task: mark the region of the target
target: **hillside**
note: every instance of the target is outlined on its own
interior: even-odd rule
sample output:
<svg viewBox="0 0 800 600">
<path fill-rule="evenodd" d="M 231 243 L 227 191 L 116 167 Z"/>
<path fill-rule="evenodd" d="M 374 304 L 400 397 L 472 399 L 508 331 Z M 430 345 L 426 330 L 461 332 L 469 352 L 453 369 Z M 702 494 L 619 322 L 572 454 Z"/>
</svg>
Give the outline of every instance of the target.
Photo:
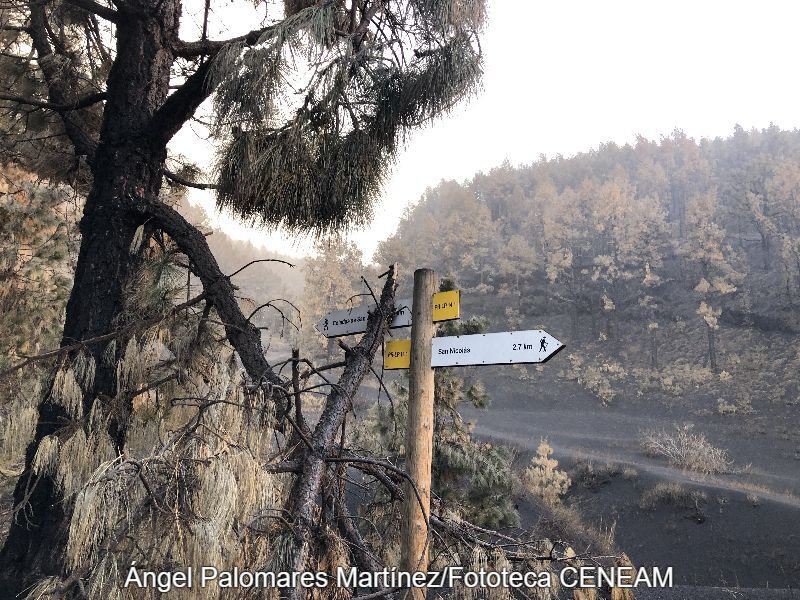
<svg viewBox="0 0 800 600">
<path fill-rule="evenodd" d="M 542 327 L 566 344 L 567 349 L 546 365 L 446 369 L 437 371 L 434 482 L 437 510 L 468 517 L 481 526 L 608 556 L 625 552 L 636 565 L 674 565 L 676 585 L 694 586 L 651 597 L 718 597 L 720 587 L 792 588 L 800 578 L 800 536 L 788 526 L 800 517 L 800 428 L 797 336 L 800 331 L 800 132 L 736 130 L 728 139 L 694 141 L 678 132 L 657 142 L 641 139 L 633 146 L 606 145 L 575 157 L 542 158 L 525 167 L 506 164 L 464 182 L 442 181 L 406 212 L 395 234 L 380 244 L 372 265 L 366 265 L 358 248 L 344 238 L 319 239 L 313 256 L 286 266 L 283 257 L 202 227 L 224 274 L 259 260 L 232 278 L 242 310 L 262 329 L 268 359 L 283 366 L 293 346 L 336 373 L 345 350 L 316 333 L 312 325 L 331 308 L 369 301 L 368 287 L 388 263 L 400 262 L 400 298 L 410 295 L 411 270 L 427 265 L 462 291 L 462 320 L 444 325 L 448 335 Z M 5 323 L 13 342 L 2 354 L 3 366 L 20 362 L 29 345 L 39 351 L 56 346 L 69 285 L 77 234 L 74 220 L 59 223 L 64 207 L 76 210 L 64 195 L 27 181 L 16 194 L 4 235 L 7 274 Z M 356 446 L 402 465 L 406 384 L 402 374 L 386 375 L 386 386 L 378 386 L 379 359 L 353 407 L 353 428 L 345 433 Z M 0 521 L 5 528 L 11 518 L 10 493 L 36 422 L 37 382 L 51 365 L 45 362 L 0 389 L 0 428 L 6 432 L 0 469 Z M 202 291 L 181 262 L 154 290 L 177 303 Z M 312 426 L 325 403 L 313 385 L 301 396 Z M 193 222 L 204 224 L 206 215 L 180 202 L 178 208 Z M 352 495 L 353 512 L 366 510 L 380 495 L 362 501 Z M 213 312 L 200 317 L 221 326 Z"/>
<path fill-rule="evenodd" d="M 469 379 L 483 379 L 493 402 L 488 410 L 464 409 L 478 436 L 518 448 L 520 470 L 545 437 L 573 481 L 563 503 L 578 508 L 589 522 L 610 532 L 635 563 L 675 565 L 676 583 L 701 586 L 787 587 L 798 582 L 800 538 L 785 526 L 800 516 L 798 468 L 800 464 L 800 390 L 797 383 L 800 277 L 800 132 L 771 128 L 761 131 L 735 130 L 731 138 L 695 141 L 678 132 L 656 142 L 640 139 L 632 146 L 607 145 L 574 157 L 541 158 L 527 166 L 504 165 L 463 182 L 442 181 L 405 214 L 396 234 L 379 246 L 376 262 L 399 261 L 407 271 L 425 265 L 454 280 L 462 292 L 462 316 L 485 315 L 491 331 L 544 328 L 565 343 L 568 348 L 547 365 L 536 367 L 488 367 L 460 370 Z M 710 467 L 659 454 L 644 443 L 660 432 L 671 440 L 684 440 L 687 451 L 718 452 L 723 465 Z M 522 502 L 522 523 L 535 524 L 543 515 Z"/>
<path fill-rule="evenodd" d="M 470 311 L 488 316 L 495 330 L 546 325 L 570 345 L 569 374 L 591 389 L 601 402 L 611 402 L 625 383 L 637 384 L 642 392 L 664 396 L 679 394 L 690 387 L 718 397 L 720 412 L 748 412 L 753 402 L 797 400 L 794 376 L 798 364 L 792 336 L 800 325 L 797 308 L 800 289 L 800 133 L 774 129 L 746 132 L 738 128 L 730 138 L 696 142 L 678 132 L 657 142 L 640 139 L 635 146 L 605 145 L 596 151 L 567 159 L 558 157 L 515 168 L 507 164 L 463 183 L 443 182 L 428 191 L 421 202 L 407 212 L 396 234 L 381 244 L 375 258 L 381 265 L 396 260 L 410 269 L 425 264 L 458 281 Z"/>
</svg>

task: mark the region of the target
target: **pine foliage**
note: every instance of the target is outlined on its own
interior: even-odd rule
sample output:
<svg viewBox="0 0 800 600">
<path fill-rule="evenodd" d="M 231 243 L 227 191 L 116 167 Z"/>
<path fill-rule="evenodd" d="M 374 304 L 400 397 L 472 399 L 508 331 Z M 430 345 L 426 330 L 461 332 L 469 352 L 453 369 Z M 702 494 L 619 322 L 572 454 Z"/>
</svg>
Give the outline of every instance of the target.
<svg viewBox="0 0 800 600">
<path fill-rule="evenodd" d="M 70 258 L 76 250 L 75 231 L 75 207 L 64 189 L 37 180 L 30 174 L 13 167 L 0 167 L 0 332 L 0 371 L 20 362 L 26 356 L 57 346 L 67 297 L 70 287 Z M 0 380 L 0 472 L 15 473 L 20 467 L 25 449 L 32 436 L 37 416 L 36 405 L 40 397 L 43 374 L 38 368 L 32 367 Z"/>
<path fill-rule="evenodd" d="M 215 99 L 217 131 L 223 142 L 217 165 L 218 204 L 253 222 L 322 235 L 368 224 L 389 165 L 408 131 L 451 109 L 457 101 L 475 92 L 481 73 L 481 59 L 476 37 L 483 24 L 483 1 L 450 1 L 388 3 L 378 15 L 379 28 L 351 23 L 347 33 L 340 29 L 342 17 L 338 3 L 322 2 L 297 10 L 268 30 L 254 47 L 234 45 L 216 58 L 212 76 L 218 84 Z M 231 122 L 237 125 L 227 134 Z"/>
<path fill-rule="evenodd" d="M 523 483 L 529 491 L 549 504 L 556 504 L 568 490 L 571 484 L 570 478 L 565 471 L 558 469 L 558 460 L 551 458 L 554 449 L 543 438 L 537 448 L 536 454 L 531 460 L 531 465 L 523 474 Z"/>
<path fill-rule="evenodd" d="M 150 597 L 158 591 L 124 590 L 122 584 L 131 561 L 167 570 L 176 565 L 209 565 L 264 564 L 274 559 L 273 540 L 278 537 L 272 517 L 286 498 L 288 476 L 268 474 L 263 466 L 274 453 L 274 402 L 267 389 L 249 387 L 214 311 L 193 306 L 177 314 L 172 308 L 187 294 L 184 261 L 171 240 L 144 234 L 132 250 L 143 258 L 133 279 L 119 326 L 132 328 L 109 343 L 100 359 L 116 370 L 116 396 L 105 403 L 87 397 L 99 366 L 89 351 L 81 350 L 40 363 L 51 372 L 33 367 L 18 370 L 2 381 L 10 390 L 4 390 L 0 412 L 3 475 L 18 475 L 25 448 L 33 436 L 39 402 L 61 406 L 67 422 L 53 434 L 42 438 L 34 450 L 31 467 L 34 483 L 44 477 L 52 481 L 70 510 L 64 575 L 81 574 L 88 599 Z M 35 352 L 58 347 L 57 334 L 66 297 L 72 236 L 63 215 L 64 198 L 57 189 L 38 185 L 17 173 L 20 178 L 3 210 L 8 219 L 0 223 L 0 233 L 4 236 L 2 301 L 7 308 L 0 316 L 10 332 L 30 346 L 16 346 L 11 336 L 0 358 L 4 368 Z M 58 591 L 64 578 L 45 578 L 29 591 L 30 599 Z M 186 598 L 231 598 L 214 586 L 201 592 L 192 591 Z M 121 419 L 128 433 L 120 449 L 110 434 Z"/>
</svg>

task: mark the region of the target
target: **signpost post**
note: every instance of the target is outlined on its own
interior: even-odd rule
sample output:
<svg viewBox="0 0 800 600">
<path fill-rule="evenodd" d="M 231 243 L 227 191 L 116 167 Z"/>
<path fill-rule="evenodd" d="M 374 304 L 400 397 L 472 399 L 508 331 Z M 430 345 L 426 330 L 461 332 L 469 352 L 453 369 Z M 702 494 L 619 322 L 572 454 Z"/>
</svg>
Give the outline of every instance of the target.
<svg viewBox="0 0 800 600">
<path fill-rule="evenodd" d="M 384 369 L 409 369 L 409 397 L 405 445 L 407 472 L 416 487 L 409 482 L 404 483 L 403 520 L 401 526 L 401 570 L 426 573 L 428 569 L 428 554 L 434 402 L 434 368 L 479 365 L 495 365 L 546 362 L 566 346 L 543 329 L 443 337 L 435 338 L 436 323 L 460 318 L 460 291 L 436 292 L 435 273 L 429 269 L 417 269 L 414 274 L 413 301 L 397 301 L 398 313 L 390 324 L 391 329 L 411 325 L 411 339 L 387 340 L 384 347 Z M 365 332 L 369 306 L 330 312 L 315 327 L 328 338 Z M 405 599 L 425 600 L 425 587 L 408 590 Z"/>
<path fill-rule="evenodd" d="M 417 269 L 414 274 L 414 297 L 410 347 L 410 361 L 408 415 L 406 433 L 406 470 L 412 481 L 416 483 L 416 491 L 409 481 L 404 484 L 404 516 L 401 527 L 401 569 L 410 572 L 428 572 L 428 536 L 433 439 L 434 393 L 434 372 L 431 365 L 432 348 L 431 342 L 435 333 L 432 298 L 436 289 L 435 273 L 429 269 Z M 425 600 L 426 588 L 412 588 L 405 597 L 415 600 Z"/>
</svg>

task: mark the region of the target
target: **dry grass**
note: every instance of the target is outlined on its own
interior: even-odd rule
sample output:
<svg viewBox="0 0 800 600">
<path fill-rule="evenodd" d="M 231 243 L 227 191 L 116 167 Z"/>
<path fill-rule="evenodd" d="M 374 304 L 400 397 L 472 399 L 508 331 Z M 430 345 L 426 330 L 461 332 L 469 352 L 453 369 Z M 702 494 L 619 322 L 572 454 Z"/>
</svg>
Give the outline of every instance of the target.
<svg viewBox="0 0 800 600">
<path fill-rule="evenodd" d="M 602 486 L 610 483 L 612 479 L 617 477 L 623 472 L 619 466 L 607 463 L 598 465 L 589 460 L 581 460 L 576 463 L 574 468 L 571 473 L 572 480 L 577 484 L 587 489 L 596 490 Z"/>
<path fill-rule="evenodd" d="M 733 462 L 729 457 L 726 450 L 717 448 L 710 444 L 703 434 L 691 433 L 688 428 L 677 428 L 672 431 L 651 429 L 643 431 L 640 435 L 641 444 L 648 456 L 664 458 L 673 466 L 704 474 L 731 473 L 733 468 Z"/>
<path fill-rule="evenodd" d="M 615 554 L 617 550 L 615 545 L 616 521 L 594 525 L 585 520 L 578 506 L 562 503 L 550 504 L 539 498 L 531 497 L 539 517 L 533 529 L 533 535 L 552 540 L 569 540 L 573 546 L 588 549 L 591 553 L 610 555 Z"/>
<path fill-rule="evenodd" d="M 638 471 L 634 468 L 630 466 L 626 466 L 623 470 L 622 474 L 624 479 L 628 481 L 634 481 L 638 479 L 639 475 Z"/>
<path fill-rule="evenodd" d="M 755 494 L 751 493 L 746 494 L 746 499 L 749 504 L 754 507 L 757 507 L 761 505 L 761 500 L 759 496 Z"/>
<path fill-rule="evenodd" d="M 639 504 L 640 508 L 644 510 L 654 510 L 660 505 L 673 506 L 681 508 L 692 508 L 699 509 L 701 505 L 705 504 L 707 497 L 705 493 L 697 490 L 691 490 L 675 482 L 660 482 L 651 488 L 649 488 L 642 493 Z"/>
</svg>

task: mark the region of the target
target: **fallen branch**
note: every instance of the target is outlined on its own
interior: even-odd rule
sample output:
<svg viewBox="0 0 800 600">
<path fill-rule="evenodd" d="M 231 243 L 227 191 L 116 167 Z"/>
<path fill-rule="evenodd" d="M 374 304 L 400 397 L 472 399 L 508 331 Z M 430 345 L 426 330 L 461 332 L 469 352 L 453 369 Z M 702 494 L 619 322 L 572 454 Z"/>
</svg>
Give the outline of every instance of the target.
<svg viewBox="0 0 800 600">
<path fill-rule="evenodd" d="M 294 483 L 286 509 L 294 518 L 293 538 L 294 558 L 293 570 L 301 572 L 305 569 L 310 557 L 313 521 L 318 504 L 327 462 L 336 443 L 337 434 L 341 429 L 355 393 L 369 370 L 377 350 L 382 344 L 384 335 L 388 328 L 388 318 L 394 311 L 395 276 L 393 267 L 391 268 L 382 292 L 379 304 L 368 319 L 366 332 L 358 344 L 349 349 L 345 357 L 346 365 L 338 383 L 328 395 L 325 407 L 311 438 L 313 450 L 308 449 L 302 455 L 302 471 Z M 301 599 L 303 592 L 299 589 L 283 590 L 290 598 Z"/>
</svg>

